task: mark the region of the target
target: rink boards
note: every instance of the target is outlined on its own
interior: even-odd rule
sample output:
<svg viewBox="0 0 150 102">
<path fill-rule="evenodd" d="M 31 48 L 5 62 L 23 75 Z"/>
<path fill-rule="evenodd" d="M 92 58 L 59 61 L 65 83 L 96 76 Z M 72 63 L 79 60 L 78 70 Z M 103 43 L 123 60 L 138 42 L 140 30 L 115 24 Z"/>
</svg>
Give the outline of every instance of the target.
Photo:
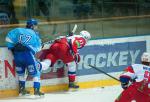
<svg viewBox="0 0 150 102">
<path fill-rule="evenodd" d="M 140 57 L 142 53 L 146 51 L 150 52 L 150 40 L 149 42 L 150 36 L 146 35 L 145 36 L 127 37 L 120 38 L 102 39 L 98 39 L 89 41 L 87 45 L 83 49 L 79 50 L 79 52 L 81 56 L 81 60 L 79 64 L 78 65 L 77 78 L 76 80 L 78 84 L 79 84 L 81 88 L 89 88 L 103 86 L 118 84 L 120 83 L 117 81 L 107 76 L 88 66 L 88 64 L 90 64 L 108 73 L 117 78 L 118 78 L 120 73 L 122 73 L 122 70 L 129 65 L 135 63 L 140 63 Z M 4 97 L 17 96 L 18 94 L 18 85 L 17 76 L 15 72 L 15 65 L 13 60 L 12 53 L 8 51 L 6 47 L 1 47 L 0 50 L 0 97 Z M 64 73 L 58 73 L 57 69 L 55 67 L 51 68 L 50 68 L 42 73 L 41 80 L 42 90 L 45 92 L 58 91 L 63 90 L 67 90 L 67 85 L 68 81 L 67 76 L 67 68 L 64 68 Z M 28 76 L 28 81 L 26 86 L 32 91 L 33 91 L 32 86 L 32 79 Z"/>
</svg>

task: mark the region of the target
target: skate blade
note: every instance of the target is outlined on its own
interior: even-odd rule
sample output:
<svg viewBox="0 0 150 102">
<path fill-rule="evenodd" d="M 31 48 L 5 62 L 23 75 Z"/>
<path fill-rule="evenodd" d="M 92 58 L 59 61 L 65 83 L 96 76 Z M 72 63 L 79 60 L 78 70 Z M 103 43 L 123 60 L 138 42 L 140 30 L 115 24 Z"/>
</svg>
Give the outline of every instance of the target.
<svg viewBox="0 0 150 102">
<path fill-rule="evenodd" d="M 20 95 L 16 98 L 23 99 L 30 99 L 31 97 L 31 95 L 29 94 L 25 95 L 19 94 Z"/>
<path fill-rule="evenodd" d="M 41 96 L 37 95 L 33 95 L 33 98 L 36 99 L 40 99 L 45 97 L 45 95 L 39 95 Z"/>
<path fill-rule="evenodd" d="M 69 88 L 68 91 L 70 92 L 74 92 L 79 91 L 79 88 Z"/>
<path fill-rule="evenodd" d="M 19 96 L 19 97 L 26 96 L 30 96 L 32 94 L 26 94 L 24 95 L 20 93 Z"/>
<path fill-rule="evenodd" d="M 34 99 L 32 100 L 36 99 L 39 99 L 44 98 L 44 95 L 38 96 L 40 95 L 21 95 L 17 98 L 22 99 Z"/>
</svg>

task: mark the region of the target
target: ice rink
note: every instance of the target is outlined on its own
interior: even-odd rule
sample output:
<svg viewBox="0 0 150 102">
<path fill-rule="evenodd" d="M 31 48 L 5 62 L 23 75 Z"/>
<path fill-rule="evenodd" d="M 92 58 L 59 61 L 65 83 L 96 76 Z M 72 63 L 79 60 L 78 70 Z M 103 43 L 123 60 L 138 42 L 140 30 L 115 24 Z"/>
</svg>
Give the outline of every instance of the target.
<svg viewBox="0 0 150 102">
<path fill-rule="evenodd" d="M 120 86 L 109 86 L 102 88 L 102 87 L 86 89 L 80 89 L 77 91 L 72 92 L 72 91 L 61 92 L 57 92 L 47 93 L 45 94 L 44 98 L 39 98 L 37 99 L 32 97 L 24 98 L 20 97 L 14 98 L 5 99 L 1 99 L 0 102 L 114 102 L 114 101 L 118 96 L 122 90 Z"/>
</svg>

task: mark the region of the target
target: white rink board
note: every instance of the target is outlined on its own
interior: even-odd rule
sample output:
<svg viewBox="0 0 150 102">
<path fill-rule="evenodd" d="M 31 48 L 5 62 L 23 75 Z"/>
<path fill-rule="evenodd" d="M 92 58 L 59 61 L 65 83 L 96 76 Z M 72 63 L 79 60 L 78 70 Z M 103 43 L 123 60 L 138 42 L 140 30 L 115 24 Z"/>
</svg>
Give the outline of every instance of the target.
<svg viewBox="0 0 150 102">
<path fill-rule="evenodd" d="M 6 61 L 12 66 L 13 66 L 13 62 L 12 64 L 13 59 L 12 55 L 10 51 L 8 51 L 6 47 L 1 47 L 0 50 L 0 90 L 11 89 L 16 89 L 18 81 L 17 80 L 17 75 L 15 78 L 14 75 L 16 74 L 12 73 L 14 70 L 13 68 L 5 68 L 6 66 Z M 88 42 L 87 46 L 92 45 L 97 45 L 95 44 L 102 45 L 108 45 L 117 43 L 126 42 L 131 42 L 142 41 L 146 41 L 146 49 L 149 53 L 150 51 L 150 36 L 136 36 L 138 37 L 133 37 L 119 38 L 105 39 L 93 40 L 89 41 L 89 44 Z M 78 76 L 77 81 L 79 82 L 90 81 L 95 80 L 108 79 L 108 77 L 102 74 L 96 74 L 92 75 L 88 75 Z M 59 84 L 62 83 L 66 83 L 68 82 L 67 78 L 56 78 L 52 79 L 46 79 L 41 81 L 42 86 L 51 85 Z M 122 72 L 113 72 L 115 73 L 110 73 L 116 77 L 118 77 L 118 75 Z M 27 84 L 28 88 L 30 85 L 30 87 L 32 86 L 32 82 L 30 80 Z"/>
</svg>

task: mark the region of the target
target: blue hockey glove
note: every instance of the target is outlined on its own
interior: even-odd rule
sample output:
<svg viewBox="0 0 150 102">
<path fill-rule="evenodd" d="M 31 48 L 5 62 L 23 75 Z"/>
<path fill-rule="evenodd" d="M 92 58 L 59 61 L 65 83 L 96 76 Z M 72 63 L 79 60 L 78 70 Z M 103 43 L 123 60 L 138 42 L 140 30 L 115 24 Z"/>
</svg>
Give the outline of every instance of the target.
<svg viewBox="0 0 150 102">
<path fill-rule="evenodd" d="M 127 89 L 129 85 L 129 81 L 128 83 L 121 83 L 121 87 L 124 89 Z"/>
<path fill-rule="evenodd" d="M 120 76 L 121 86 L 123 89 L 127 89 L 129 85 L 129 82 L 131 78 L 129 77 L 124 76 Z"/>
</svg>

